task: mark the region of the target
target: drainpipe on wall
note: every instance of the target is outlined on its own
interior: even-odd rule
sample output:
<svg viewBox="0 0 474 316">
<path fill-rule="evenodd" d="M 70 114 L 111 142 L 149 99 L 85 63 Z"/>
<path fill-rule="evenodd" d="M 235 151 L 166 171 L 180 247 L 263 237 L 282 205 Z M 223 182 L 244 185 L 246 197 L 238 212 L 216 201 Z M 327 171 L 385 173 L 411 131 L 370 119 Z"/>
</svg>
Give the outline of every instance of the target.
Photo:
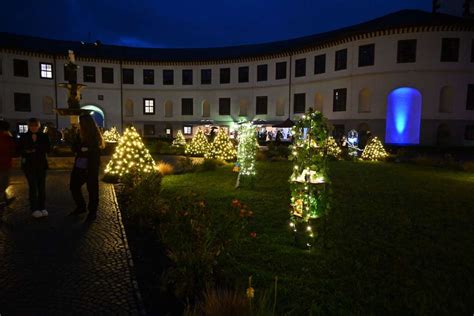
<svg viewBox="0 0 474 316">
<path fill-rule="evenodd" d="M 288 94 L 289 98 L 288 103 L 289 110 L 288 115 L 288 119 L 291 119 L 291 103 L 292 98 L 291 97 L 292 79 L 292 54 L 290 54 L 289 69 L 289 77 Z"/>
<path fill-rule="evenodd" d="M 58 76 L 57 67 L 57 62 L 56 55 L 53 55 L 54 73 L 54 85 L 55 97 L 54 99 L 56 111 L 58 108 L 58 93 L 57 74 Z M 55 111 L 55 120 L 56 128 L 59 129 L 59 124 L 58 113 L 59 112 Z"/>
<path fill-rule="evenodd" d="M 123 72 L 122 65 L 123 67 L 122 60 L 120 60 L 120 101 L 121 107 L 120 111 L 121 121 L 121 131 L 123 132 L 124 119 L 123 118 Z"/>
</svg>

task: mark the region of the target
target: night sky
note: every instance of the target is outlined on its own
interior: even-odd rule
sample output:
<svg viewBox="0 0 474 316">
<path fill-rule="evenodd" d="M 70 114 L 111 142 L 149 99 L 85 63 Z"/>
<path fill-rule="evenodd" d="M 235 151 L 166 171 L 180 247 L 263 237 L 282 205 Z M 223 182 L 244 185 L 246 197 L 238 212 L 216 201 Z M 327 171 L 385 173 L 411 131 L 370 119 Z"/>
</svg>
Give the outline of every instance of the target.
<svg viewBox="0 0 474 316">
<path fill-rule="evenodd" d="M 419 9 L 431 12 L 431 0 L 258 0 L 165 0 L 55 0 L 11 0 L 3 1 L 0 13 L 0 31 L 60 39 L 92 41 L 100 40 L 104 43 L 130 46 L 161 47 L 202 47 L 223 46 L 264 42 L 293 38 L 322 32 L 358 23 L 403 9 Z"/>
</svg>

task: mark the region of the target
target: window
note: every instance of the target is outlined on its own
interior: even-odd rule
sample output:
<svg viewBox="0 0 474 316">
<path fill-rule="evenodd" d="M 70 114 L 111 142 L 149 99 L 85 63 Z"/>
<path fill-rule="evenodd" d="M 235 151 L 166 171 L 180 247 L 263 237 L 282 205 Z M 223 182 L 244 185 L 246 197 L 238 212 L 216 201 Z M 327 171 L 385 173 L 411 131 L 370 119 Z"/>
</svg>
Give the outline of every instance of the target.
<svg viewBox="0 0 474 316">
<path fill-rule="evenodd" d="M 65 64 L 63 68 L 64 70 L 64 80 L 69 82 L 69 81 L 73 82 L 77 82 L 77 72 L 69 71 L 66 65 Z"/>
<path fill-rule="evenodd" d="M 361 67 L 370 66 L 374 65 L 375 53 L 375 44 L 367 44 L 369 45 L 365 45 L 359 46 L 358 66 Z"/>
<path fill-rule="evenodd" d="M 247 66 L 243 66 L 238 68 L 238 82 L 240 83 L 244 83 L 249 82 L 249 67 Z"/>
<path fill-rule="evenodd" d="M 114 75 L 113 68 L 106 67 L 102 67 L 102 83 L 113 84 L 114 82 Z"/>
<path fill-rule="evenodd" d="M 183 134 L 186 135 L 192 135 L 192 126 L 184 126 L 183 129 Z"/>
<path fill-rule="evenodd" d="M 201 84 L 205 85 L 213 83 L 212 82 L 212 70 L 210 69 L 201 69 Z"/>
<path fill-rule="evenodd" d="M 277 62 L 276 64 L 275 75 L 275 79 L 277 80 L 286 79 L 287 73 L 287 62 Z"/>
<path fill-rule="evenodd" d="M 132 69 L 125 69 L 125 67 L 122 71 L 122 79 L 124 84 L 134 84 L 134 70 Z"/>
<path fill-rule="evenodd" d="M 154 71 L 153 69 L 143 69 L 143 84 L 146 85 L 154 85 L 155 80 Z M 171 76 L 171 84 L 173 84 L 172 81 L 172 73 Z M 164 84 L 166 84 L 165 82 Z"/>
<path fill-rule="evenodd" d="M 14 93 L 14 103 L 15 111 L 18 112 L 31 112 L 31 99 L 30 94 L 26 93 Z"/>
<path fill-rule="evenodd" d="M 182 84 L 185 85 L 192 85 L 193 83 L 193 73 L 192 69 L 183 69 L 182 72 Z"/>
<path fill-rule="evenodd" d="M 26 60 L 14 59 L 13 62 L 14 72 L 14 76 L 23 77 L 27 77 L 29 76 L 28 65 L 28 61 Z"/>
<path fill-rule="evenodd" d="M 205 100 L 202 103 L 202 116 L 205 117 L 210 117 L 210 113 L 211 109 L 210 110 L 210 105 L 209 101 Z"/>
<path fill-rule="evenodd" d="M 163 85 L 173 85 L 174 83 L 174 73 L 172 69 L 166 69 L 164 70 L 163 71 Z"/>
<path fill-rule="evenodd" d="M 295 60 L 295 77 L 302 77 L 306 75 L 306 59 L 302 58 L 304 59 L 299 59 Z"/>
<path fill-rule="evenodd" d="M 193 99 L 191 98 L 182 98 L 182 115 L 193 115 Z"/>
<path fill-rule="evenodd" d="M 467 110 L 474 110 L 474 84 L 469 84 L 468 87 L 467 92 L 466 109 Z"/>
<path fill-rule="evenodd" d="M 95 67 L 91 66 L 84 66 L 83 69 L 83 81 L 86 82 L 96 82 L 96 78 Z"/>
<path fill-rule="evenodd" d="M 155 113 L 155 99 L 151 98 L 147 98 L 143 99 L 143 107 L 144 105 L 143 111 L 144 115 L 154 115 Z"/>
<path fill-rule="evenodd" d="M 165 128 L 165 134 L 168 136 L 172 136 L 172 129 L 170 128 Z"/>
<path fill-rule="evenodd" d="M 459 48 L 460 42 L 459 38 L 443 38 L 442 41 L 441 58 L 441 62 L 457 62 L 459 58 Z"/>
<path fill-rule="evenodd" d="M 443 86 L 440 91 L 439 106 L 439 112 L 442 113 L 452 113 L 453 111 L 454 103 L 453 105 L 454 99 L 454 88 L 451 86 Z"/>
<path fill-rule="evenodd" d="M 127 100 L 125 103 L 125 116 L 130 117 L 134 115 L 134 104 L 132 100 L 128 99 Z"/>
<path fill-rule="evenodd" d="M 51 79 L 53 78 L 53 74 L 52 70 L 53 66 L 51 63 L 40 63 L 40 78 L 45 79 Z"/>
<path fill-rule="evenodd" d="M 326 72 L 326 54 L 323 54 L 315 56 L 314 61 L 314 74 L 321 74 Z"/>
<path fill-rule="evenodd" d="M 268 96 L 257 96 L 256 99 L 256 115 L 266 115 L 267 113 Z"/>
<path fill-rule="evenodd" d="M 341 89 L 335 89 L 333 93 L 333 110 L 334 112 L 341 111 L 346 111 L 346 105 L 347 89 L 345 88 Z"/>
<path fill-rule="evenodd" d="M 172 117 L 173 115 L 173 102 L 171 100 L 167 100 L 165 103 L 165 117 Z"/>
<path fill-rule="evenodd" d="M 412 39 L 408 40 L 399 40 L 397 46 L 397 63 L 412 63 L 416 62 L 417 40 L 415 39 Z"/>
<path fill-rule="evenodd" d="M 258 65 L 257 68 L 257 81 L 267 81 L 268 79 L 268 65 L 264 64 L 266 65 Z"/>
<path fill-rule="evenodd" d="M 154 136 L 155 134 L 155 125 L 151 124 L 144 124 L 144 135 L 147 136 Z"/>
<path fill-rule="evenodd" d="M 344 49 L 336 51 L 335 56 L 335 71 L 337 71 L 347 69 L 347 49 Z"/>
<path fill-rule="evenodd" d="M 99 94 L 98 96 L 98 100 L 102 100 L 100 101 L 104 100 L 104 95 Z"/>
<path fill-rule="evenodd" d="M 474 125 L 466 125 L 465 130 L 465 140 L 474 140 Z"/>
<path fill-rule="evenodd" d="M 231 99 L 229 98 L 219 98 L 219 115 L 230 115 L 231 111 Z"/>
<path fill-rule="evenodd" d="M 249 103 L 247 99 L 241 99 L 239 103 L 239 116 L 247 116 L 249 105 Z"/>
<path fill-rule="evenodd" d="M 222 84 L 226 84 L 230 83 L 230 80 L 231 72 L 230 68 L 221 68 L 220 71 L 220 83 Z"/>
<path fill-rule="evenodd" d="M 474 40 L 473 38 L 471 45 L 471 56 L 470 61 L 473 62 L 474 62 Z"/>
<path fill-rule="evenodd" d="M 303 113 L 305 112 L 306 104 L 306 97 L 305 93 L 296 93 L 298 94 L 294 94 L 294 112 L 295 114 L 299 113 Z"/>
<path fill-rule="evenodd" d="M 24 123 L 18 123 L 17 125 L 18 133 L 23 134 L 23 133 L 27 133 L 28 131 L 28 125 Z"/>
</svg>

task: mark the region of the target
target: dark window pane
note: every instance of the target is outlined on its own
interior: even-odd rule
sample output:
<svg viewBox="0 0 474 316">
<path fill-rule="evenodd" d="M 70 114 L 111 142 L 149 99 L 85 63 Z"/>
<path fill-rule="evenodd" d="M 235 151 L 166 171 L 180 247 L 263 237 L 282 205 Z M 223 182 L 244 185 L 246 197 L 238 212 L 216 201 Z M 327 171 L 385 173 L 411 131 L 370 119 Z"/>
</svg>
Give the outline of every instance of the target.
<svg viewBox="0 0 474 316">
<path fill-rule="evenodd" d="M 173 85 L 174 83 L 174 73 L 172 69 L 165 69 L 167 70 L 163 70 L 163 85 Z"/>
<path fill-rule="evenodd" d="M 155 125 L 151 124 L 144 124 L 144 135 L 147 136 L 154 136 L 155 134 Z"/>
<path fill-rule="evenodd" d="M 412 63 L 416 62 L 417 42 L 417 40 L 413 39 L 409 39 L 411 40 L 402 40 L 398 41 L 397 52 L 397 63 Z"/>
<path fill-rule="evenodd" d="M 122 79 L 124 84 L 134 84 L 134 70 L 132 69 L 125 69 L 125 68 L 121 71 L 123 71 L 122 76 L 123 74 L 123 78 Z"/>
<path fill-rule="evenodd" d="M 441 62 L 457 62 L 459 58 L 459 48 L 460 42 L 459 38 L 443 38 L 442 41 Z"/>
<path fill-rule="evenodd" d="M 15 111 L 18 112 L 31 112 L 31 101 L 30 94 L 26 93 L 14 93 L 14 103 Z"/>
<path fill-rule="evenodd" d="M 321 74 L 326 72 L 326 54 L 323 54 L 315 56 L 314 61 L 314 74 Z"/>
<path fill-rule="evenodd" d="M 470 84 L 469 83 L 467 92 L 466 109 L 469 110 L 474 110 L 474 84 Z"/>
<path fill-rule="evenodd" d="M 95 67 L 91 66 L 84 66 L 83 69 L 83 81 L 86 82 L 96 82 L 96 80 Z"/>
<path fill-rule="evenodd" d="M 193 99 L 191 98 L 183 98 L 182 101 L 182 115 L 193 115 Z"/>
<path fill-rule="evenodd" d="M 346 105 L 347 89 L 345 88 L 341 89 L 335 89 L 333 93 L 333 110 L 334 112 L 341 111 L 346 111 Z"/>
<path fill-rule="evenodd" d="M 211 84 L 212 82 L 212 70 L 210 69 L 201 69 L 201 84 Z"/>
<path fill-rule="evenodd" d="M 193 83 L 193 73 L 191 69 L 183 69 L 182 72 L 182 84 L 185 85 L 192 85 Z"/>
<path fill-rule="evenodd" d="M 219 101 L 219 115 L 230 115 L 231 109 L 231 99 L 229 98 L 220 98 Z"/>
<path fill-rule="evenodd" d="M 276 63 L 276 73 L 275 78 L 276 80 L 285 79 L 287 75 L 287 62 L 280 62 Z"/>
<path fill-rule="evenodd" d="M 474 40 L 473 38 L 471 45 L 471 62 L 474 62 Z M 474 4 L 473 5 L 474 7 Z"/>
<path fill-rule="evenodd" d="M 146 85 L 154 85 L 155 81 L 154 70 L 152 69 L 144 69 L 143 72 L 143 84 Z"/>
<path fill-rule="evenodd" d="M 294 112 L 295 114 L 300 113 L 305 113 L 306 107 L 306 97 L 305 93 L 297 93 L 299 94 L 294 94 Z"/>
<path fill-rule="evenodd" d="M 306 59 L 302 58 L 304 59 L 299 59 L 295 60 L 295 77 L 302 77 L 306 75 Z"/>
<path fill-rule="evenodd" d="M 369 45 L 365 45 L 359 46 L 359 51 L 358 66 L 361 67 L 374 65 L 375 53 L 375 44 L 367 44 Z"/>
<path fill-rule="evenodd" d="M 23 77 L 27 77 L 29 76 L 28 65 L 28 60 L 26 60 L 14 59 L 13 62 L 14 72 L 14 76 Z"/>
<path fill-rule="evenodd" d="M 249 67 L 247 66 L 243 66 L 238 68 L 238 82 L 240 83 L 244 83 L 249 82 Z"/>
<path fill-rule="evenodd" d="M 336 51 L 335 56 L 335 71 L 337 71 L 347 69 L 347 49 L 344 49 Z"/>
<path fill-rule="evenodd" d="M 465 130 L 465 140 L 474 140 L 474 125 L 466 125 Z"/>
<path fill-rule="evenodd" d="M 114 83 L 114 79 L 113 74 L 114 76 L 113 69 L 114 68 L 103 67 L 102 70 L 102 83 L 106 83 L 110 84 Z"/>
<path fill-rule="evenodd" d="M 256 115 L 266 115 L 267 113 L 268 96 L 257 96 L 256 99 Z"/>
<path fill-rule="evenodd" d="M 266 65 L 258 65 L 257 68 L 257 81 L 267 81 L 268 79 L 268 65 L 264 64 Z"/>
</svg>

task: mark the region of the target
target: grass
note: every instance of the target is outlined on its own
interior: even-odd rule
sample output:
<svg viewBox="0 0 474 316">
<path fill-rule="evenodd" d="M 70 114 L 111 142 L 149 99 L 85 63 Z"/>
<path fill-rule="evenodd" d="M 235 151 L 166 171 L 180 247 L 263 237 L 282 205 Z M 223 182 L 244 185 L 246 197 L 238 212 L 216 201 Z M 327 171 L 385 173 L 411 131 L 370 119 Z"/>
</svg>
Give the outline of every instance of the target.
<svg viewBox="0 0 474 316">
<path fill-rule="evenodd" d="M 228 210 L 231 200 L 236 198 L 249 205 L 255 213 L 255 229 L 258 237 L 245 243 L 234 264 L 223 271 L 244 290 L 248 276 L 252 275 L 257 293 L 270 288 L 274 275 L 279 277 L 277 311 L 294 315 L 315 314 L 426 314 L 471 313 L 474 309 L 474 233 L 474 201 L 473 196 L 474 174 L 439 169 L 398 164 L 337 162 L 330 163 L 330 175 L 332 182 L 332 209 L 327 218 L 324 244 L 319 239 L 311 251 L 295 249 L 289 227 L 289 191 L 288 180 L 292 165 L 287 162 L 260 162 L 255 187 L 234 189 L 236 174 L 231 172 L 231 167 L 220 167 L 216 171 L 167 176 L 163 180 L 163 197 L 170 198 L 178 194 L 193 191 L 203 196 L 212 208 L 218 211 Z"/>
</svg>

